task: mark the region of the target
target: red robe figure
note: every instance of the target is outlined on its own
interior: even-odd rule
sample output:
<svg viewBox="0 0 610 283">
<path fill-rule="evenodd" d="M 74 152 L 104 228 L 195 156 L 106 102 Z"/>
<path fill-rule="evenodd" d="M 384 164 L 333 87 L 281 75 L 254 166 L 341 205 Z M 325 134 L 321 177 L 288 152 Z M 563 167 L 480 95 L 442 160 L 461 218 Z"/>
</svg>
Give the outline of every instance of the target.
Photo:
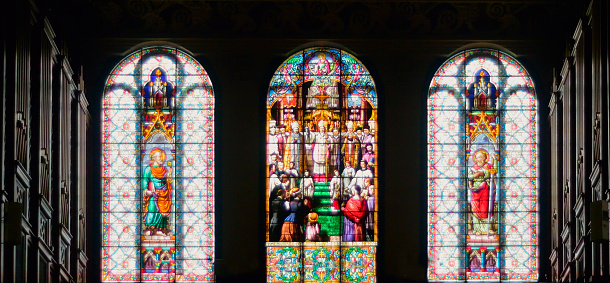
<svg viewBox="0 0 610 283">
<path fill-rule="evenodd" d="M 365 236 L 364 229 L 365 223 L 368 213 L 367 201 L 361 197 L 361 188 L 356 184 L 352 189 L 352 197 L 348 200 L 344 209 L 344 216 L 349 220 L 354 223 L 353 228 L 354 241 L 365 241 Z"/>
<path fill-rule="evenodd" d="M 490 197 L 490 188 L 491 175 L 495 175 L 496 171 L 488 161 L 489 157 L 487 152 L 484 150 L 480 150 L 475 153 L 474 157 L 475 165 L 469 170 L 468 177 L 468 184 L 471 195 L 471 209 L 473 213 L 473 232 L 478 235 L 485 234 L 488 232 L 493 233 L 490 228 L 489 221 L 492 214 L 489 210 L 490 208 L 490 201 L 494 202 Z"/>
</svg>

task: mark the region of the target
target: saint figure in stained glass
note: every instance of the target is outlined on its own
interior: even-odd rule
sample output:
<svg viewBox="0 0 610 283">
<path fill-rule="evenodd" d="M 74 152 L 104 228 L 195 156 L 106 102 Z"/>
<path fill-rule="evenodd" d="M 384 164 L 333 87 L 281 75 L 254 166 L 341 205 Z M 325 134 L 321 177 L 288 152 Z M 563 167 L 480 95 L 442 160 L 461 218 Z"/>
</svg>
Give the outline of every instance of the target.
<svg viewBox="0 0 610 283">
<path fill-rule="evenodd" d="M 271 126 L 269 130 L 269 134 L 268 139 L 270 141 L 268 144 L 268 152 L 271 159 L 271 156 L 276 155 L 276 156 L 275 160 L 270 160 L 272 165 L 273 164 L 277 165 L 277 158 L 281 158 L 282 156 L 280 153 L 280 149 L 279 144 L 281 140 L 281 136 L 277 134 L 277 127 L 275 126 Z"/>
<path fill-rule="evenodd" d="M 172 83 L 168 81 L 166 73 L 162 68 L 155 68 L 150 75 L 150 81 L 145 84 L 143 95 L 144 101 L 144 105 L 151 108 L 165 108 L 173 106 L 174 88 Z"/>
<path fill-rule="evenodd" d="M 365 183 L 362 194 L 362 197 L 366 200 L 368 213 L 366 217 L 366 236 L 367 241 L 373 241 L 374 239 L 375 217 L 374 218 L 375 199 L 376 201 L 375 194 L 375 187 L 373 184 L 373 178 L 366 178 Z"/>
<path fill-rule="evenodd" d="M 289 146 L 287 148 L 290 154 L 287 158 L 289 163 L 293 163 L 290 169 L 295 171 L 291 173 L 297 175 L 293 177 L 298 177 L 298 170 L 300 170 L 296 168 L 301 168 L 302 150 L 303 138 L 303 134 L 299 132 L 299 125 L 295 120 L 290 124 L 291 130 L 288 136 L 287 142 Z M 297 183 L 293 182 L 293 186 Z"/>
<path fill-rule="evenodd" d="M 319 120 L 318 125 L 318 131 L 315 135 L 315 140 L 313 144 L 313 162 L 314 160 L 313 172 L 314 180 L 317 182 L 326 182 L 328 172 L 328 166 L 330 162 L 329 145 L 326 140 L 328 140 L 326 126 L 327 128 L 327 121 L 323 120 Z"/>
<path fill-rule="evenodd" d="M 498 125 L 497 112 L 493 107 L 491 110 L 481 111 L 474 111 L 468 112 L 468 130 L 470 135 L 466 137 L 467 142 L 466 147 L 466 155 L 469 156 L 468 161 L 467 184 L 469 196 L 470 206 L 468 233 L 471 236 L 466 240 L 473 245 L 485 243 L 499 245 L 499 238 L 494 236 L 497 234 L 497 222 L 495 219 L 497 207 L 496 198 L 498 194 L 497 184 L 498 170 L 499 163 L 497 162 L 499 154 L 498 133 Z M 486 105 L 493 104 L 487 98 L 475 106 L 482 109 Z M 481 75 L 480 82 L 484 80 Z M 481 92 L 482 96 L 486 92 Z"/>
<path fill-rule="evenodd" d="M 359 185 L 355 185 L 351 187 L 351 198 L 347 202 L 344 209 L 345 218 L 347 219 L 352 223 L 353 227 L 348 227 L 354 231 L 350 235 L 346 235 L 346 240 L 350 241 L 365 241 L 365 222 L 368 215 L 368 208 L 366 200 L 361 196 L 362 189 Z"/>
<path fill-rule="evenodd" d="M 150 165 L 145 168 L 143 173 L 142 184 L 144 192 L 144 218 L 145 220 L 144 235 L 160 235 L 165 236 L 169 233 L 168 220 L 171 205 L 172 175 L 172 168 L 164 166 L 166 153 L 161 149 L 152 149 L 150 156 Z"/>
<path fill-rule="evenodd" d="M 490 234 L 496 233 L 489 227 L 489 220 L 493 214 L 493 197 L 490 201 L 491 192 L 495 191 L 491 179 L 496 174 L 497 170 L 488 162 L 490 156 L 484 148 L 475 152 L 473 156 L 475 164 L 471 167 L 468 173 L 468 185 L 471 195 L 471 209 L 473 213 L 473 221 L 472 225 L 474 233 L 478 235 L 486 234 L 488 230 Z"/>
<path fill-rule="evenodd" d="M 215 281 L 214 268 L 214 109 L 214 97 L 211 83 L 207 74 L 200 64 L 189 55 L 175 48 L 159 47 L 150 47 L 137 50 L 122 60 L 110 74 L 104 91 L 103 110 L 103 171 L 102 234 L 102 282 L 211 282 Z"/>
<path fill-rule="evenodd" d="M 475 82 L 471 83 L 468 89 L 469 90 L 468 97 L 468 104 L 473 107 L 468 106 L 467 109 L 469 110 L 473 109 L 478 110 L 488 110 L 495 109 L 496 105 L 497 91 L 496 87 L 494 83 L 490 81 L 489 73 L 486 70 L 482 69 L 475 74 L 474 78 Z"/>
<path fill-rule="evenodd" d="M 351 120 L 346 123 L 346 131 L 343 136 L 344 136 L 342 146 L 342 154 L 344 157 L 344 163 L 346 164 L 346 168 L 348 168 L 347 164 L 354 164 L 355 167 L 357 162 L 360 147 L 360 143 L 358 137 L 354 131 L 354 124 Z"/>
<path fill-rule="evenodd" d="M 428 166 L 429 256 L 428 279 L 432 281 L 538 281 L 538 241 L 536 232 L 538 208 L 537 203 L 537 105 L 533 83 L 525 70 L 514 58 L 500 51 L 488 49 L 474 49 L 458 53 L 439 68 L 431 82 L 428 103 Z"/>
</svg>

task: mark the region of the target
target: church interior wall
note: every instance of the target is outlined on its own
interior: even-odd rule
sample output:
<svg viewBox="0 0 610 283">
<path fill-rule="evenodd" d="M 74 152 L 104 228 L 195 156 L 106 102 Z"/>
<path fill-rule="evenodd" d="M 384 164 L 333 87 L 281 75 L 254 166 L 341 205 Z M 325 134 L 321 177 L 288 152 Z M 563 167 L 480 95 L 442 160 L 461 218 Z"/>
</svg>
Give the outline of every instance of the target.
<svg viewBox="0 0 610 283">
<path fill-rule="evenodd" d="M 90 115 L 87 137 L 87 276 L 89 282 L 98 282 L 100 267 L 101 154 L 101 97 L 107 75 L 122 58 L 135 48 L 152 44 L 168 44 L 190 52 L 203 66 L 211 77 L 216 97 L 216 231 L 216 271 L 218 282 L 263 282 L 265 277 L 265 193 L 264 165 L 265 159 L 265 98 L 274 70 L 291 54 L 305 47 L 324 45 L 343 48 L 353 53 L 371 72 L 379 94 L 379 123 L 383 126 L 379 134 L 380 178 L 380 199 L 378 271 L 380 282 L 426 282 L 427 255 L 427 170 L 426 133 L 428 86 L 437 68 L 455 52 L 473 47 L 495 47 L 514 55 L 526 68 L 534 80 L 539 106 L 540 182 L 540 224 L 540 281 L 550 280 L 551 231 L 551 191 L 549 103 L 555 79 L 566 55 L 566 44 L 585 9 L 580 1 L 500 1 L 499 6 L 475 1 L 434 1 L 430 3 L 404 1 L 388 2 L 369 0 L 352 4 L 341 1 L 296 2 L 292 11 L 279 1 L 240 1 L 224 4 L 212 0 L 208 6 L 182 1 L 141 1 L 109 2 L 92 0 L 81 3 L 53 3 L 45 0 L 38 3 L 39 18 L 47 17 L 57 34 L 71 51 L 65 56 L 82 78 Z M 309 9 L 320 9 L 335 21 L 314 17 Z M 309 28 L 303 27 L 303 20 L 313 26 Z"/>
</svg>

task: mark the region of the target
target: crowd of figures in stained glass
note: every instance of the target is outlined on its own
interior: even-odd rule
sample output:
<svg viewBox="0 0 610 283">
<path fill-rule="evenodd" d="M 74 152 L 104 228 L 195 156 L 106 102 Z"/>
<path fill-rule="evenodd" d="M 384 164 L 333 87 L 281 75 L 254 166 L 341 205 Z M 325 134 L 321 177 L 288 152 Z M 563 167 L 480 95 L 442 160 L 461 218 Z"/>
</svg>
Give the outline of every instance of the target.
<svg viewBox="0 0 610 283">
<path fill-rule="evenodd" d="M 122 60 L 111 73 L 105 86 L 103 105 L 103 149 L 102 166 L 103 195 L 102 218 L 103 223 L 102 264 L 102 282 L 143 281 L 214 281 L 214 99 L 212 86 L 207 74 L 200 64 L 189 55 L 177 49 L 161 47 L 139 49 Z"/>
<path fill-rule="evenodd" d="M 525 70 L 514 58 L 498 50 L 476 49 L 460 52 L 445 62 L 435 75 L 429 89 L 428 110 L 428 236 L 429 254 L 428 279 L 434 281 L 453 280 L 494 281 L 503 280 L 538 281 L 537 196 L 537 105 L 533 83 Z"/>
<path fill-rule="evenodd" d="M 310 48 L 294 54 L 279 67 L 270 84 L 267 103 L 266 193 L 267 199 L 267 282 L 376 282 L 377 200 L 378 185 L 377 178 L 378 159 L 377 150 L 377 96 L 374 83 L 368 71 L 357 59 L 347 52 L 332 48 Z"/>
</svg>

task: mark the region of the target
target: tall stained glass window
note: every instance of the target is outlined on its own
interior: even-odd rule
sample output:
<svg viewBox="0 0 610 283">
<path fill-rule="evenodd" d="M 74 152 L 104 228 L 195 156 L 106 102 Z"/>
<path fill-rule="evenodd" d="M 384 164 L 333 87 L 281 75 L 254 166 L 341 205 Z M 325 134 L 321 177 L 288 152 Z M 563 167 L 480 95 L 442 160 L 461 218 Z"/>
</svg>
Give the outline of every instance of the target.
<svg viewBox="0 0 610 283">
<path fill-rule="evenodd" d="M 429 88 L 428 109 L 428 240 L 429 255 L 428 280 L 435 281 L 469 280 L 476 281 L 538 281 L 538 242 L 537 229 L 538 219 L 537 186 L 538 182 L 537 161 L 537 104 L 533 82 L 523 66 L 512 57 L 498 50 L 484 49 L 475 49 L 458 53 L 445 62 L 435 75 Z"/>
<path fill-rule="evenodd" d="M 104 91 L 103 109 L 102 158 L 103 203 L 102 208 L 102 282 L 165 281 L 179 282 L 190 281 L 214 282 L 214 96 L 211 82 L 206 72 L 194 58 L 179 49 L 163 47 L 151 47 L 138 50 L 127 56 L 114 68 L 108 78 Z"/>
<path fill-rule="evenodd" d="M 263 192 L 267 197 L 267 282 L 375 282 L 376 278 L 378 167 L 377 140 L 377 95 L 374 82 L 366 68 L 352 55 L 336 48 L 310 48 L 294 54 L 279 67 L 271 80 L 267 100 L 267 126 L 266 171 L 267 185 Z"/>
</svg>

